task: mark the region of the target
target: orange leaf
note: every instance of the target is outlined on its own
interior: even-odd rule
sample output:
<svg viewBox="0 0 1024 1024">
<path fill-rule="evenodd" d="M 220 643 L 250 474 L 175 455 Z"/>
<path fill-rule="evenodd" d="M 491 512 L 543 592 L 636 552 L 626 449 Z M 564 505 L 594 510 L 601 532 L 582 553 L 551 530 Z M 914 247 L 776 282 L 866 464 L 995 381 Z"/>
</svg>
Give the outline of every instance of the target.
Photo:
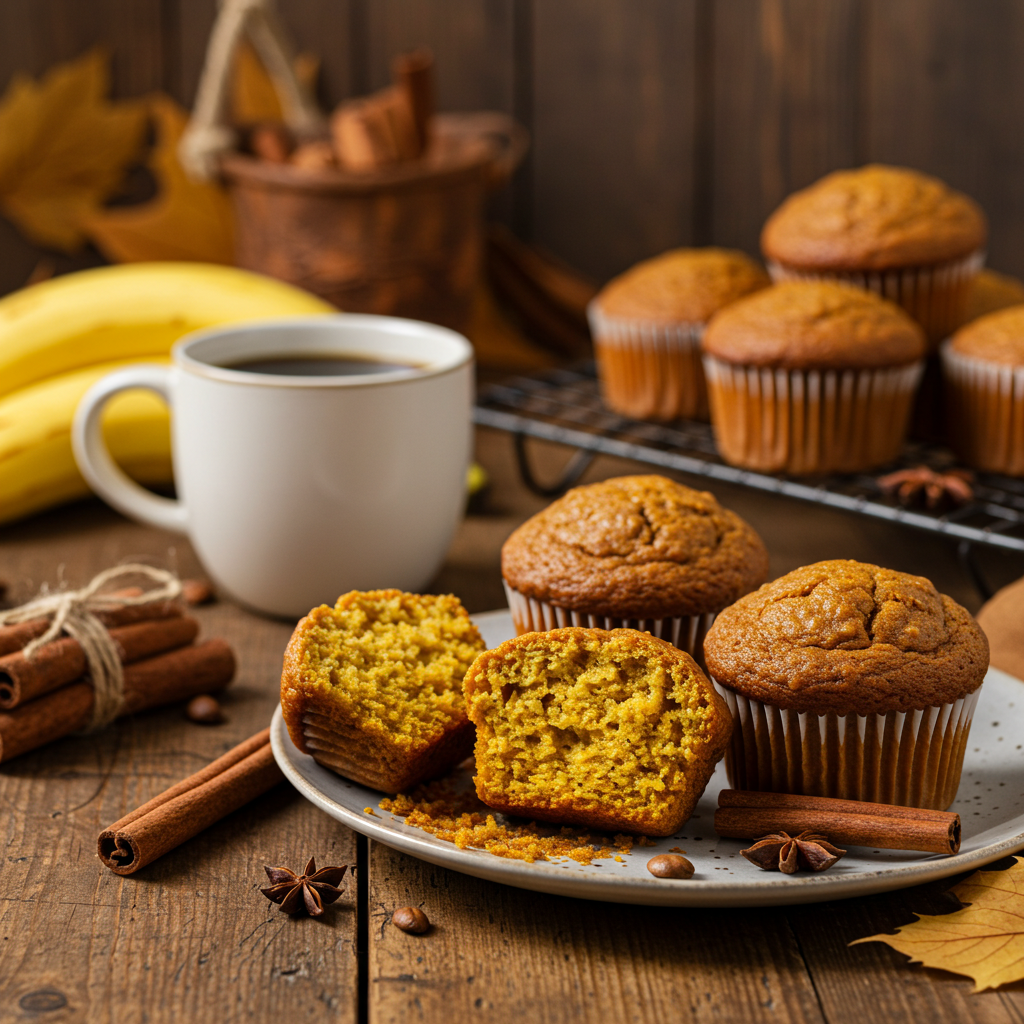
<svg viewBox="0 0 1024 1024">
<path fill-rule="evenodd" d="M 282 110 L 275 87 L 254 49 L 247 42 L 242 41 L 235 52 L 231 86 L 231 112 L 234 123 L 240 125 L 283 120 Z M 319 69 L 319 58 L 310 54 L 299 54 L 295 59 L 293 65 L 297 79 L 313 92 Z"/>
<path fill-rule="evenodd" d="M 938 916 L 925 915 L 898 930 L 896 935 L 877 935 L 857 940 L 852 944 L 875 941 L 883 942 L 927 966 L 969 976 L 974 980 L 976 993 L 1024 978 L 1024 865 L 1018 857 L 1013 866 L 1003 871 L 977 872 L 951 890 L 967 906 L 950 914 Z"/>
<path fill-rule="evenodd" d="M 121 187 L 126 168 L 140 152 L 145 124 L 145 107 L 137 101 L 113 103 L 106 99 L 109 89 L 109 57 L 97 49 L 76 60 L 52 68 L 37 82 L 21 74 L 14 77 L 0 102 L 0 209 L 32 243 L 71 252 L 83 243 L 82 222 Z"/>
<path fill-rule="evenodd" d="M 85 228 L 96 245 L 107 258 L 117 262 L 180 260 L 229 264 L 233 262 L 232 213 L 229 199 L 224 189 L 215 184 L 194 182 L 186 176 L 178 160 L 177 145 L 187 123 L 187 114 L 169 97 L 158 95 L 149 100 L 157 131 L 157 141 L 149 162 L 158 183 L 159 192 L 152 201 L 132 206 L 105 209 L 86 218 Z"/>
</svg>

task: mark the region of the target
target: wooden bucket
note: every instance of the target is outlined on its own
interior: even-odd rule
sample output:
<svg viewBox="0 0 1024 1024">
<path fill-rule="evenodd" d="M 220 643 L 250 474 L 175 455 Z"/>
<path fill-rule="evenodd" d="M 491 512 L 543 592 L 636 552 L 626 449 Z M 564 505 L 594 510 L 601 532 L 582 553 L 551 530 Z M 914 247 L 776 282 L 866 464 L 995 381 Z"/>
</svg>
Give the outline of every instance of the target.
<svg viewBox="0 0 1024 1024">
<path fill-rule="evenodd" d="M 465 330 L 482 267 L 484 202 L 488 190 L 506 183 L 527 146 L 526 132 L 502 114 L 437 115 L 432 142 L 423 158 L 372 172 L 357 173 L 334 169 L 304 169 L 230 152 L 221 157 L 221 169 L 232 195 L 236 217 L 236 259 L 237 265 L 293 283 L 329 300 L 343 310 L 410 317 Z"/>
</svg>

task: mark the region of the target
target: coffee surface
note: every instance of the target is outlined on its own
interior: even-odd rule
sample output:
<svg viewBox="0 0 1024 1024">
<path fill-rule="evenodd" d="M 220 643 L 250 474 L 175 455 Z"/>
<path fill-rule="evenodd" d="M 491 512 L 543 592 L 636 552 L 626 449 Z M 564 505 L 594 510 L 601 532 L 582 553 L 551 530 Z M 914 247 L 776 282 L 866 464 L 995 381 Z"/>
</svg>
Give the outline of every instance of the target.
<svg viewBox="0 0 1024 1024">
<path fill-rule="evenodd" d="M 253 373 L 290 376 L 350 376 L 376 374 L 419 369 L 415 364 L 380 361 L 371 358 L 341 353 L 334 355 L 323 353 L 294 353 L 280 356 L 272 356 L 226 364 L 224 368 Z"/>
</svg>

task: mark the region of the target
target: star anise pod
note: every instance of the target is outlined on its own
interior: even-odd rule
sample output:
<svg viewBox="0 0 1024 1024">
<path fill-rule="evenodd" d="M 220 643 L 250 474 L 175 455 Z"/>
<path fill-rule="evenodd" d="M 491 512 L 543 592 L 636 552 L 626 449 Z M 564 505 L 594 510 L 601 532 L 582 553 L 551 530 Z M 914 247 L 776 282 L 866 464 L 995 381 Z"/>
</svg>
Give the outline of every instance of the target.
<svg viewBox="0 0 1024 1024">
<path fill-rule="evenodd" d="M 877 482 L 884 494 L 895 494 L 901 503 L 909 504 L 922 496 L 928 509 L 935 509 L 947 498 L 956 504 L 963 504 L 973 500 L 974 494 L 971 485 L 974 478 L 970 470 L 954 469 L 939 473 L 924 465 L 910 469 L 900 470 L 878 478 Z"/>
<path fill-rule="evenodd" d="M 310 916 L 317 917 L 323 914 L 325 905 L 335 902 L 342 894 L 342 889 L 338 887 L 347 869 L 347 865 L 325 867 L 317 872 L 314 857 L 310 857 L 301 877 L 288 868 L 265 866 L 265 870 L 272 884 L 260 890 L 272 902 L 279 904 L 282 912 L 292 914 L 304 909 Z"/>
<path fill-rule="evenodd" d="M 765 870 L 778 870 L 791 875 L 801 869 L 822 872 L 835 864 L 847 851 L 837 848 L 828 842 L 825 837 L 806 830 L 795 837 L 783 832 L 766 836 L 756 842 L 751 848 L 740 851 L 743 857 Z"/>
</svg>

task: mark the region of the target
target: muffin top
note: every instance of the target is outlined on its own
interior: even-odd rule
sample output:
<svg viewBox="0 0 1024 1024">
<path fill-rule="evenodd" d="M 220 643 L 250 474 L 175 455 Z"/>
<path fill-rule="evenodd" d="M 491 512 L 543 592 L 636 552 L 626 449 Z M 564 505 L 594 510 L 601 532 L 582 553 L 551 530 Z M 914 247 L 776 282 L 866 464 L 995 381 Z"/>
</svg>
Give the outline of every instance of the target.
<svg viewBox="0 0 1024 1024">
<path fill-rule="evenodd" d="M 664 323 L 678 321 L 703 322 L 724 305 L 771 283 L 762 267 L 743 252 L 710 247 L 674 249 L 638 264 L 606 284 L 595 300 L 599 312 L 608 318 L 637 319 Z"/>
<path fill-rule="evenodd" d="M 972 282 L 965 312 L 961 326 L 988 314 L 1013 306 L 1024 303 L 1024 281 L 984 268 L 977 273 Z"/>
<path fill-rule="evenodd" d="M 767 576 L 769 558 L 760 537 L 742 518 L 720 506 L 711 494 L 694 490 L 661 476 L 647 475 L 616 478 L 573 489 L 518 528 L 502 547 L 502 573 L 507 583 L 524 595 L 561 607 L 589 614 L 627 618 L 661 618 L 717 612 L 761 583 Z"/>
<path fill-rule="evenodd" d="M 865 290 L 828 281 L 786 281 L 734 303 L 713 317 L 701 341 L 704 351 L 726 362 L 765 367 L 795 369 L 858 369 L 908 365 L 925 355 L 926 341 L 922 329 L 900 307 Z"/>
<path fill-rule="evenodd" d="M 987 224 L 981 208 L 969 197 L 948 187 L 940 180 L 910 169 L 872 164 L 863 168 L 833 172 L 805 189 L 790 195 L 766 222 L 760 239 L 765 258 L 800 269 L 869 270 L 935 264 L 964 257 L 986 244 Z"/>
<path fill-rule="evenodd" d="M 1008 366 L 1024 366 L 1024 305 L 1017 305 L 982 317 L 961 328 L 954 334 L 951 344 L 951 350 L 964 356 Z"/>
<path fill-rule="evenodd" d="M 928 579 L 850 560 L 834 560 L 799 568 L 747 595 L 719 615 L 706 637 L 704 651 L 710 674 L 723 686 L 775 707 L 813 713 L 862 714 L 900 712 L 953 702 L 974 691 L 982 683 L 990 659 L 987 639 L 969 612 L 950 598 L 939 594 Z"/>
</svg>

